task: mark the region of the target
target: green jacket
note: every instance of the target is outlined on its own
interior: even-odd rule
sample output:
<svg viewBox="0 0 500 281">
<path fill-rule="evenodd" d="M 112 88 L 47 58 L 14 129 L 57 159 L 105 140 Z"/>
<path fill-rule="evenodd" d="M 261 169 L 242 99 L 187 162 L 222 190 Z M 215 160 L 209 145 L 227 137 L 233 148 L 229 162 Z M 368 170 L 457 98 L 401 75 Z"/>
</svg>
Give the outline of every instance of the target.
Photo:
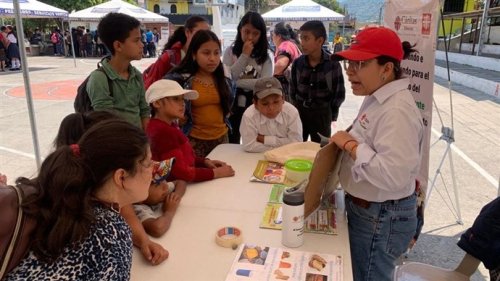
<svg viewBox="0 0 500 281">
<path fill-rule="evenodd" d="M 104 60 L 101 66 L 111 80 L 111 85 L 113 89 L 113 96 L 111 96 L 106 75 L 103 72 L 95 70 L 91 73 L 87 85 L 87 91 L 94 110 L 111 110 L 138 127 L 142 128 L 141 119 L 150 117 L 150 109 L 145 99 L 145 90 L 141 72 L 130 64 L 129 71 L 130 75 L 128 79 L 121 78 L 111 67 L 108 61 Z"/>
</svg>

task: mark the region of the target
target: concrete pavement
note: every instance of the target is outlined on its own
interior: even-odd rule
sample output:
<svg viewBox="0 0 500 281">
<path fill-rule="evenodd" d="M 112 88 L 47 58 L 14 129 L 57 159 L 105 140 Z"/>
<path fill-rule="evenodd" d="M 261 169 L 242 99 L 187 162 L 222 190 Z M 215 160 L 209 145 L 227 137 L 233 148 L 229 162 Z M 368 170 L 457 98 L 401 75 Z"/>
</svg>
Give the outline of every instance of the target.
<svg viewBox="0 0 500 281">
<path fill-rule="evenodd" d="M 447 268 L 454 268 L 462 258 L 463 252 L 456 246 L 456 242 L 462 232 L 470 226 L 477 215 L 481 207 L 496 197 L 500 172 L 499 164 L 500 160 L 500 101 L 496 98 L 465 87 L 454 86 L 452 94 L 454 118 L 455 140 L 452 152 L 464 226 L 456 224 L 454 214 L 446 207 L 454 201 L 449 199 L 446 190 L 450 191 L 450 198 L 454 199 L 448 159 L 442 167 L 443 181 L 438 181 L 426 211 L 426 219 L 422 235 L 416 246 L 408 255 L 408 260 L 424 262 Z M 35 98 L 34 102 L 39 139 L 42 155 L 47 155 L 52 149 L 52 142 L 62 118 L 73 111 L 73 100 L 78 86 L 95 67 L 99 59 L 89 59 L 77 60 L 77 67 L 73 67 L 73 59 L 58 57 L 30 57 L 28 60 L 31 80 Z M 8 175 L 11 185 L 17 176 L 31 177 L 36 174 L 32 140 L 26 101 L 22 93 L 23 81 L 22 73 L 0 72 L 0 172 Z M 356 115 L 363 98 L 352 95 L 350 85 L 346 84 L 347 92 L 346 102 L 341 107 L 337 128 L 346 128 Z M 451 122 L 450 96 L 447 88 L 440 85 L 447 82 L 437 78 L 434 88 L 434 98 L 445 126 L 450 126 Z M 429 175 L 433 176 L 446 147 L 445 141 L 439 141 L 431 148 Z M 431 144 L 439 138 L 442 125 L 434 108 L 432 125 L 433 131 Z M 473 281 L 488 280 L 487 272 L 482 265 L 473 277 Z M 155 59 L 145 59 L 133 63 L 142 71 Z"/>
</svg>

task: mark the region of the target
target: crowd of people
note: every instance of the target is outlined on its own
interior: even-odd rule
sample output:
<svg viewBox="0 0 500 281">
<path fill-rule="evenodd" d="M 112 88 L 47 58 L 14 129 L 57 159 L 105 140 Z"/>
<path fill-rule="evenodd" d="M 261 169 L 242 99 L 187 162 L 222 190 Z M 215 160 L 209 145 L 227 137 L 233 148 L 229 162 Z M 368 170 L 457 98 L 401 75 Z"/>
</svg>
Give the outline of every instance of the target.
<svg viewBox="0 0 500 281">
<path fill-rule="evenodd" d="M 396 261 L 406 250 L 417 229 L 416 180 L 422 154 L 423 132 L 422 118 L 407 87 L 408 81 L 402 76 L 401 61 L 416 50 L 407 42 L 401 42 L 396 33 L 385 27 L 370 27 L 361 31 L 349 50 L 337 50 L 332 56 L 323 47 L 328 35 L 321 21 L 309 21 L 300 26 L 299 37 L 287 23 L 278 23 L 271 32 L 276 49 L 273 54 L 269 48 L 264 20 L 259 13 L 248 12 L 241 19 L 234 44 L 222 51 L 219 39 L 204 18 L 192 15 L 183 27 L 174 32 L 157 61 L 163 65 L 166 75 L 146 80 L 130 61 L 142 59 L 155 42 L 154 31 L 141 32 L 139 20 L 123 14 L 109 13 L 99 22 L 97 34 L 112 56 L 102 62 L 102 69 L 91 72 L 86 89 L 95 111 L 71 114 L 63 120 L 54 143 L 56 148 L 44 161 L 37 177 L 33 179 L 19 178 L 17 182 L 34 186 L 40 191 L 25 204 L 26 213 L 34 217 L 40 226 L 35 230 L 29 255 L 7 276 L 6 280 L 58 279 L 129 280 L 132 244 L 139 248 L 144 258 L 154 266 L 168 259 L 168 250 L 148 237 L 158 237 L 167 232 L 189 183 L 234 176 L 236 172 L 229 164 L 206 156 L 221 143 L 239 143 L 248 152 L 262 152 L 293 142 L 320 141 L 320 135 L 328 137 L 343 151 L 340 173 L 341 185 L 347 191 L 346 202 L 354 280 L 391 280 Z M 354 94 L 365 98 L 358 114 L 349 131 L 331 131 L 345 97 L 344 77 L 340 60 L 347 60 L 345 71 Z"/>
</svg>

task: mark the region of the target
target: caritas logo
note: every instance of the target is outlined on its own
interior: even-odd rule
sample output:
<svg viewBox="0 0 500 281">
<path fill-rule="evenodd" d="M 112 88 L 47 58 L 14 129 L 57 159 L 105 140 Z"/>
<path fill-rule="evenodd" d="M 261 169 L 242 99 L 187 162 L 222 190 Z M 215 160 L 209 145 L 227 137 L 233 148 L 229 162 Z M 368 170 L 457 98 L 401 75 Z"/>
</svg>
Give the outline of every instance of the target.
<svg viewBox="0 0 500 281">
<path fill-rule="evenodd" d="M 394 27 L 398 32 L 401 26 L 401 20 L 399 16 L 397 16 L 394 22 Z"/>
<path fill-rule="evenodd" d="M 422 27 L 421 31 L 422 35 L 430 35 L 431 29 L 431 24 L 432 14 L 430 13 L 423 13 L 422 16 Z"/>
</svg>

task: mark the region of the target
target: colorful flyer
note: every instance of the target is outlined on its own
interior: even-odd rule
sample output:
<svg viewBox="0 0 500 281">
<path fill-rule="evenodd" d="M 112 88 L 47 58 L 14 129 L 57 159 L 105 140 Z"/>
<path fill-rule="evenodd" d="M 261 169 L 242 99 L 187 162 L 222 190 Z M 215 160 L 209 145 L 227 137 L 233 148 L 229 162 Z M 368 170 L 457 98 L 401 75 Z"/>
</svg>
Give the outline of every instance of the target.
<svg viewBox="0 0 500 281">
<path fill-rule="evenodd" d="M 277 280 L 300 281 L 343 281 L 343 261 L 342 256 L 338 255 L 304 252 L 286 249 L 254 245 L 246 243 L 240 246 L 238 252 L 225 281 L 252 280 Z"/>
<path fill-rule="evenodd" d="M 305 232 L 314 233 L 319 233 L 332 235 L 337 234 L 336 228 L 335 213 L 334 203 L 334 198 L 330 198 L 314 212 L 307 217 L 305 221 Z M 281 230 L 282 226 L 282 202 L 284 190 L 288 187 L 280 184 L 274 184 L 270 192 L 269 200 L 265 207 L 263 217 L 260 226 L 262 228 Z"/>
</svg>

